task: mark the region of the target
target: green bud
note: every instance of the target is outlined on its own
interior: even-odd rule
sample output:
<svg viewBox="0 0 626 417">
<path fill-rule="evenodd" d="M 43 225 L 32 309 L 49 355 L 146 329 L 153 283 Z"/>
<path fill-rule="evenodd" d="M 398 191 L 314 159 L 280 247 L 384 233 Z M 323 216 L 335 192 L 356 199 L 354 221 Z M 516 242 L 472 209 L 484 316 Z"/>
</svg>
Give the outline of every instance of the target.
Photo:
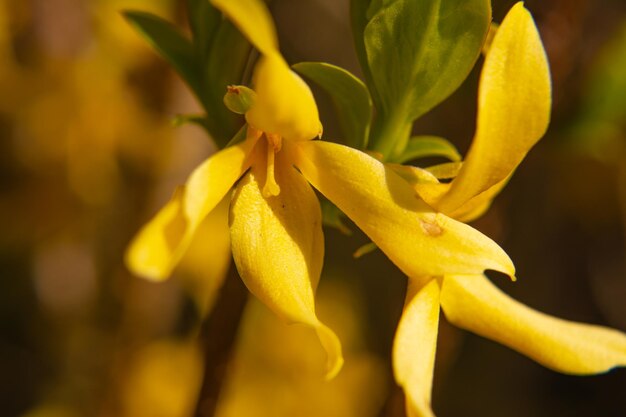
<svg viewBox="0 0 626 417">
<path fill-rule="evenodd" d="M 239 114 L 245 114 L 253 105 L 256 99 L 256 93 L 251 89 L 247 87 L 239 85 L 239 86 L 232 85 L 227 87 L 227 92 L 224 96 L 223 101 L 227 108 L 233 112 Z"/>
</svg>

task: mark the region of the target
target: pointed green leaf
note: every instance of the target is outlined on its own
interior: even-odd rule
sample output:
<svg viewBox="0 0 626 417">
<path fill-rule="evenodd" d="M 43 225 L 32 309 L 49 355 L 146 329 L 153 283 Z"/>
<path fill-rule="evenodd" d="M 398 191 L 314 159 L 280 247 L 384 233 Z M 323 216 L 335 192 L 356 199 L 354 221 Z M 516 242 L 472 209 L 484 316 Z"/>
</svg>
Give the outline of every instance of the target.
<svg viewBox="0 0 626 417">
<path fill-rule="evenodd" d="M 325 226 L 332 227 L 338 230 L 342 233 L 346 235 L 352 235 L 352 230 L 344 224 L 343 219 L 344 215 L 343 212 L 327 199 L 323 198 L 320 202 L 322 213 L 322 221 Z"/>
<path fill-rule="evenodd" d="M 604 157 L 608 157 L 605 146 L 597 147 L 600 142 L 611 146 L 613 141 L 605 139 L 611 136 L 619 142 L 623 142 L 620 132 L 625 127 L 626 113 L 626 20 L 620 28 L 616 30 L 613 36 L 602 48 L 588 74 L 586 82 L 583 86 L 583 91 L 580 114 L 573 126 L 572 133 L 587 142 L 588 148 L 596 147 L 595 151 L 590 149 L 593 154 L 605 153 Z"/>
<path fill-rule="evenodd" d="M 245 125 L 241 126 L 226 145 L 225 147 L 230 147 L 242 142 L 246 139 L 247 135 L 247 130 L 248 124 L 243 124 Z"/>
<path fill-rule="evenodd" d="M 204 64 L 203 81 L 203 100 L 206 104 L 208 113 L 210 108 L 211 118 L 214 122 L 210 125 L 211 133 L 218 144 L 223 146 L 233 135 L 242 124 L 242 118 L 235 115 L 224 105 L 223 99 L 229 85 L 245 84 L 244 75 L 249 59 L 251 48 L 248 42 L 230 21 L 222 19 L 212 38 L 209 52 Z"/>
<path fill-rule="evenodd" d="M 364 40 L 368 63 L 375 89 L 381 100 L 380 111 L 384 117 L 398 117 L 398 113 L 405 117 L 407 121 L 413 121 L 434 107 L 456 90 L 469 73 L 478 57 L 491 20 L 490 0 L 376 0 L 370 5 L 367 17 L 371 17 L 364 29 Z"/>
<path fill-rule="evenodd" d="M 366 16 L 368 21 L 372 19 L 372 17 L 376 15 L 382 8 L 387 6 L 396 0 L 372 0 L 369 2 L 369 6 L 366 11 Z"/>
<path fill-rule="evenodd" d="M 228 83 L 224 85 L 225 74 L 231 74 L 231 61 L 240 59 L 237 54 L 231 55 L 223 53 L 223 41 L 220 34 L 224 32 L 223 26 L 233 28 L 231 23 L 224 19 L 221 12 L 210 4 L 209 0 L 187 0 L 188 18 L 201 74 L 202 90 L 200 100 L 207 113 L 206 124 L 206 129 L 219 146 L 223 147 L 236 130 L 242 123 L 241 119 L 227 111 L 222 100 L 228 84 L 241 84 L 241 70 L 233 76 L 226 76 Z M 216 63 L 221 63 L 222 67 L 217 69 L 219 74 L 215 74 Z M 247 44 L 244 39 L 240 37 L 242 43 Z M 227 41 L 226 47 L 230 46 Z"/>
<path fill-rule="evenodd" d="M 224 19 L 221 13 L 206 0 L 187 0 L 189 22 L 193 36 L 193 42 L 187 39 L 170 23 L 156 16 L 143 12 L 129 11 L 124 13 L 128 20 L 178 72 L 199 100 L 207 114 L 202 125 L 221 148 L 231 139 L 243 122 L 241 118 L 231 113 L 222 102 L 227 86 L 231 84 L 241 84 L 250 49 L 249 44 L 230 22 Z"/>
<path fill-rule="evenodd" d="M 200 97 L 202 91 L 200 77 L 193 44 L 186 38 L 171 24 L 158 16 L 148 13 L 137 11 L 125 11 L 124 16 L 143 36 L 167 62 L 171 64 L 196 95 Z"/>
<path fill-rule="evenodd" d="M 443 138 L 435 136 L 416 136 L 409 140 L 403 153 L 398 156 L 393 162 L 401 163 L 405 163 L 411 160 L 428 157 L 443 157 L 448 159 L 451 161 L 461 161 L 461 156 L 455 146 L 450 142 Z"/>
<path fill-rule="evenodd" d="M 370 242 L 366 244 L 365 244 L 360 247 L 353 253 L 353 257 L 356 259 L 360 258 L 368 254 L 373 252 L 378 249 L 378 247 L 374 242 Z"/>
<path fill-rule="evenodd" d="M 194 124 L 201 127 L 205 129 L 207 128 L 207 120 L 204 115 L 190 114 L 178 114 L 171 119 L 171 125 L 174 127 L 180 127 L 187 124 Z"/>
<path fill-rule="evenodd" d="M 610 40 L 603 46 L 590 70 L 581 95 L 581 104 L 578 116 L 566 129 L 567 133 L 570 138 L 567 145 L 576 151 L 586 156 L 591 156 L 606 163 L 614 163 L 623 164 L 623 158 L 626 142 L 624 138 L 626 114 L 626 21 L 623 21 L 621 28 L 617 29 Z"/>
<path fill-rule="evenodd" d="M 365 149 L 368 140 L 372 111 L 372 101 L 366 86 L 356 77 L 345 69 L 327 63 L 305 62 L 293 65 L 294 69 L 316 83 L 329 94 L 335 106 L 346 144 L 357 149 Z"/>
<path fill-rule="evenodd" d="M 369 65 L 364 39 L 364 32 L 368 21 L 367 12 L 370 4 L 370 0 L 350 0 L 350 6 L 351 24 L 355 48 L 364 76 L 375 106 L 378 110 L 381 106 L 377 91 L 373 87 L 373 79 Z"/>
<path fill-rule="evenodd" d="M 224 105 L 223 98 L 228 86 L 242 83 L 250 51 L 250 45 L 229 20 L 223 18 L 222 13 L 210 4 L 209 0 L 187 0 L 188 18 L 192 33 L 201 74 L 202 88 L 200 99 L 207 113 L 207 130 L 220 147 L 224 146 L 242 124 L 242 119 L 231 113 Z"/>
<path fill-rule="evenodd" d="M 206 58 L 208 55 L 213 37 L 222 20 L 221 12 L 212 6 L 208 0 L 187 0 L 187 7 L 188 21 L 192 32 L 194 43 L 199 57 Z"/>
</svg>

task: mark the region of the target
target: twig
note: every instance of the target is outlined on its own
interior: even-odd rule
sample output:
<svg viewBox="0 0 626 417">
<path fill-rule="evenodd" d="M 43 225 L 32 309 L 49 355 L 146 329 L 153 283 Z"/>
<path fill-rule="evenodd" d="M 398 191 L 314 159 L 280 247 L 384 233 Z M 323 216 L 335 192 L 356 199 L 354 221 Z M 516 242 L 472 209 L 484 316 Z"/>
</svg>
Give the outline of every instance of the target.
<svg viewBox="0 0 626 417">
<path fill-rule="evenodd" d="M 228 363 L 231 357 L 240 321 L 247 298 L 247 291 L 238 274 L 235 265 L 231 262 L 228 275 L 225 280 L 223 287 L 211 314 L 203 323 L 200 334 L 200 341 L 204 349 L 205 362 L 203 383 L 198 398 L 194 417 L 210 417 L 214 415 L 220 393 L 226 373 Z"/>
</svg>

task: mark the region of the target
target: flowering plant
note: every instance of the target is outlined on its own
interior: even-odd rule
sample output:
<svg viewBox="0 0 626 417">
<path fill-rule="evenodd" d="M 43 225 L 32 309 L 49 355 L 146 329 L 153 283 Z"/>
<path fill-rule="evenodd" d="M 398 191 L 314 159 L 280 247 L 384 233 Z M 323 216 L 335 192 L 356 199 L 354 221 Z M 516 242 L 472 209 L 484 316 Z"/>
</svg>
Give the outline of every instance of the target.
<svg viewBox="0 0 626 417">
<path fill-rule="evenodd" d="M 408 278 L 407 302 L 394 340 L 393 359 L 395 378 L 405 391 L 408 415 L 432 416 L 430 400 L 440 305 L 450 322 L 516 349 L 547 367 L 566 373 L 591 374 L 626 365 L 626 335 L 610 329 L 560 320 L 535 311 L 508 298 L 484 276 L 486 270 L 500 271 L 515 280 L 515 267 L 505 252 L 491 239 L 465 223 L 483 215 L 532 146 L 544 135 L 550 119 L 551 89 L 548 62 L 533 19 L 521 2 L 513 6 L 499 26 L 492 25 L 489 1 L 352 0 L 353 31 L 366 82 L 338 67 L 323 63 L 301 63 L 290 67 L 279 51 L 277 36 L 267 6 L 260 0 L 210 0 L 210 4 L 191 1 L 193 43 L 158 19 L 141 13 L 126 14 L 183 76 L 207 111 L 206 116 L 188 119 L 202 124 L 223 148 L 201 164 L 159 213 L 138 234 L 127 251 L 127 265 L 135 274 L 154 280 L 166 279 L 180 260 L 202 221 L 233 188 L 230 208 L 231 252 L 239 274 L 250 291 L 285 321 L 306 324 L 315 330 L 328 355 L 327 378 L 335 377 L 344 361 L 338 336 L 317 318 L 313 299 L 322 270 L 324 247 L 322 224 L 336 225 L 342 214 L 351 219 L 374 243 Z M 412 123 L 457 90 L 484 51 L 485 58 L 480 78 L 476 130 L 470 150 L 463 162 L 455 148 L 443 138 L 411 137 Z M 345 137 L 342 141 L 324 141 L 317 106 L 311 90 L 297 72 L 321 86 L 333 98 Z M 221 111 L 212 112 L 221 82 L 227 108 L 245 116 L 245 123 L 228 143 L 220 135 L 233 120 Z M 241 78 L 243 63 L 248 51 L 246 39 L 259 54 L 249 87 L 234 79 L 228 88 L 223 79 Z M 235 25 L 243 37 L 232 31 L 223 43 L 218 31 L 207 36 L 207 24 L 224 25 L 220 13 Z M 452 163 L 421 168 L 405 163 L 428 155 L 449 157 Z M 314 188 L 332 203 L 324 218 Z M 202 63 L 213 69 L 209 73 L 197 69 Z"/>
</svg>

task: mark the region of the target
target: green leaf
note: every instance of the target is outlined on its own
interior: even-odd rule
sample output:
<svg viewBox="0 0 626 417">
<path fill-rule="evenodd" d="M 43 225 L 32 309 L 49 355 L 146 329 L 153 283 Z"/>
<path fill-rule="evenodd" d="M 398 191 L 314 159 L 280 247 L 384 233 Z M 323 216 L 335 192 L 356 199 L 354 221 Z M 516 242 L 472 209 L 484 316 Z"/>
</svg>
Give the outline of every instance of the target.
<svg viewBox="0 0 626 417">
<path fill-rule="evenodd" d="M 580 103 L 579 113 L 565 129 L 568 140 L 565 145 L 575 151 L 587 157 L 591 157 L 608 164 L 614 164 L 623 165 L 626 148 L 625 134 L 626 128 L 626 20 L 614 32 L 611 39 L 604 45 L 596 56 L 583 85 Z"/>
<path fill-rule="evenodd" d="M 193 44 L 186 38 L 171 24 L 158 16 L 148 13 L 137 11 L 124 11 L 124 16 L 143 36 L 167 62 L 171 64 L 196 95 L 200 97 L 202 92 L 200 76 L 199 72 Z"/>
<path fill-rule="evenodd" d="M 192 32 L 194 43 L 198 55 L 204 59 L 208 56 L 214 35 L 222 20 L 221 12 L 212 6 L 208 0 L 187 0 L 187 5 L 188 21 Z"/>
<path fill-rule="evenodd" d="M 443 138 L 435 136 L 416 136 L 409 140 L 405 149 L 397 158 L 394 158 L 393 162 L 401 163 L 405 163 L 411 160 L 428 157 L 443 157 L 455 162 L 461 160 L 461 156 L 455 146 L 450 142 Z"/>
<path fill-rule="evenodd" d="M 214 65 L 212 61 L 216 59 L 213 48 L 220 48 L 217 38 L 222 26 L 230 24 L 223 17 L 221 12 L 210 4 L 209 0 L 187 0 L 188 20 L 192 32 L 194 45 L 201 75 L 202 91 L 199 98 L 207 114 L 206 121 L 206 129 L 218 146 L 223 147 L 241 124 L 241 120 L 226 110 L 221 99 L 225 91 L 222 81 L 224 77 L 220 75 L 216 76 L 206 69 Z M 227 62 L 230 58 L 226 55 L 217 58 L 218 62 L 225 62 L 224 71 L 230 70 Z M 237 84 L 241 82 L 240 77 L 232 77 L 231 84 Z"/>
<path fill-rule="evenodd" d="M 207 123 L 206 117 L 204 115 L 190 114 L 178 114 L 171 119 L 171 125 L 174 127 L 180 127 L 187 124 L 194 124 L 203 128 L 207 129 L 206 123 Z"/>
<path fill-rule="evenodd" d="M 378 247 L 374 242 L 370 242 L 366 244 L 365 244 L 360 247 L 353 253 L 353 258 L 358 259 L 378 249 Z"/>
<path fill-rule="evenodd" d="M 123 13 L 128 20 L 178 72 L 199 100 L 207 114 L 202 124 L 220 147 L 224 147 L 242 124 L 241 118 L 231 113 L 224 105 L 223 99 L 227 86 L 233 84 L 240 84 L 247 64 L 250 48 L 249 44 L 230 22 L 224 19 L 221 13 L 206 0 L 187 0 L 189 22 L 193 36 L 193 42 L 186 38 L 170 23 L 156 16 L 142 12 L 130 11 Z"/>
<path fill-rule="evenodd" d="M 612 39 L 604 45 L 597 57 L 583 89 L 582 113 L 580 119 L 598 125 L 602 130 L 611 125 L 613 129 L 618 130 L 623 127 L 626 116 L 626 21 L 615 32 Z"/>
<path fill-rule="evenodd" d="M 352 231 L 344 224 L 343 219 L 344 215 L 343 212 L 327 199 L 321 199 L 320 202 L 322 213 L 322 221 L 324 225 L 335 228 L 345 235 L 351 235 Z"/>
<path fill-rule="evenodd" d="M 226 145 L 225 147 L 230 147 L 242 142 L 246 139 L 248 126 L 249 125 L 245 124 L 238 129 L 238 130 Z"/>
<path fill-rule="evenodd" d="M 316 83 L 329 94 L 335 106 L 346 144 L 357 149 L 366 149 L 372 113 L 372 101 L 366 86 L 354 75 L 344 69 L 327 63 L 306 62 L 293 65 L 294 69 Z"/>
<path fill-rule="evenodd" d="M 370 6 L 370 0 L 351 0 L 350 3 L 351 26 L 355 45 L 355 49 L 368 87 L 376 109 L 380 108 L 380 100 L 377 92 L 373 87 L 373 79 L 368 62 L 364 39 L 364 34 L 365 28 L 369 20 L 367 16 L 368 7 Z"/>
<path fill-rule="evenodd" d="M 211 133 L 215 140 L 222 146 L 228 141 L 241 125 L 241 118 L 229 111 L 222 101 L 229 85 L 245 84 L 244 75 L 249 59 L 251 48 L 249 43 L 229 21 L 221 20 L 219 26 L 213 35 L 208 55 L 204 64 L 203 81 L 203 100 L 206 104 L 207 112 L 211 112 L 210 119 L 214 121 L 210 126 Z"/>
<path fill-rule="evenodd" d="M 366 18 L 371 17 L 364 29 L 364 41 L 368 63 L 375 89 L 381 101 L 379 110 L 383 117 L 399 118 L 398 113 L 408 121 L 413 121 L 434 107 L 454 92 L 467 76 L 477 60 L 491 20 L 490 0 L 376 0 L 370 5 Z"/>
<path fill-rule="evenodd" d="M 378 13 L 383 7 L 387 6 L 396 0 L 372 0 L 369 2 L 369 6 L 366 10 L 366 17 L 368 21 L 372 19 L 372 17 Z"/>
</svg>

